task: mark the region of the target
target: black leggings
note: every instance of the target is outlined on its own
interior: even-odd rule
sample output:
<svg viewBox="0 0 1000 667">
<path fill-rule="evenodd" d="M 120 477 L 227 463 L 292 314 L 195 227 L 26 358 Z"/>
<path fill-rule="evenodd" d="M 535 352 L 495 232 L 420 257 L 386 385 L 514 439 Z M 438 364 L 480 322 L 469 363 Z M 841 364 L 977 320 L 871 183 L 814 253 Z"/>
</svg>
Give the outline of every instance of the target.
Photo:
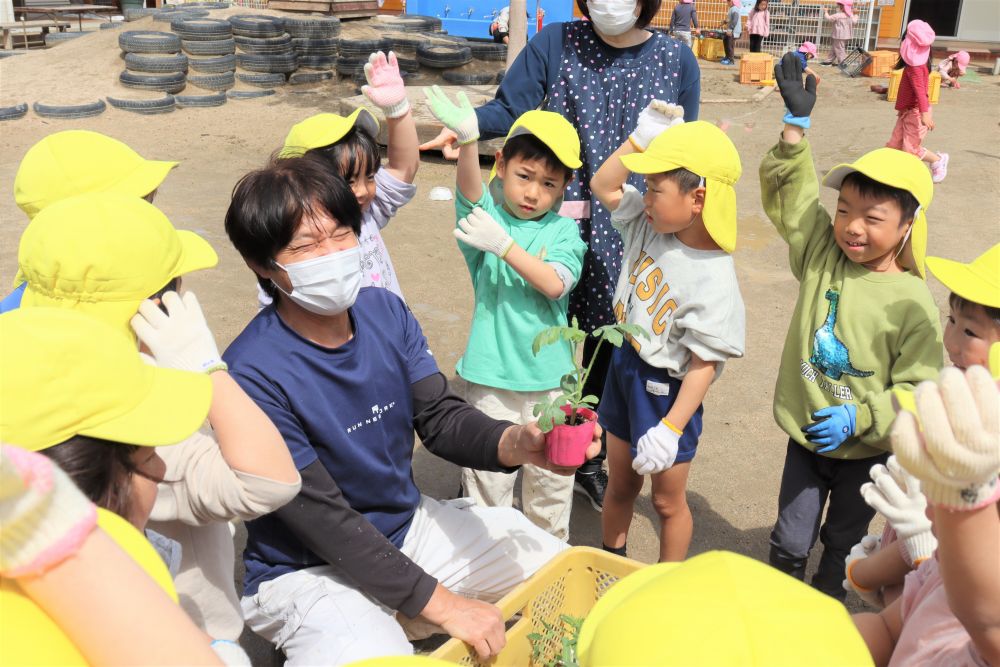
<svg viewBox="0 0 1000 667">
<path fill-rule="evenodd" d="M 725 53 L 725 57 L 729 60 L 734 60 L 734 37 L 732 33 L 727 31 L 723 35 L 723 41 Z"/>
<path fill-rule="evenodd" d="M 752 53 L 758 53 L 762 51 L 762 43 L 764 38 L 762 35 L 754 34 L 749 34 L 749 51 Z"/>
</svg>

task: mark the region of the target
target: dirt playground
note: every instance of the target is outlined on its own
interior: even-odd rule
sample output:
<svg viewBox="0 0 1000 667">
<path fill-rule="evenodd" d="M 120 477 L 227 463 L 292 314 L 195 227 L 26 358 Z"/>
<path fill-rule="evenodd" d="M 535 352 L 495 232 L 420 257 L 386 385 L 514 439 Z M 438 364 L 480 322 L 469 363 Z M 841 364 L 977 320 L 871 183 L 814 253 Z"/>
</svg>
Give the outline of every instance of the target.
<svg viewBox="0 0 1000 667">
<path fill-rule="evenodd" d="M 737 69 L 703 61 L 702 118 L 725 127 L 743 157 L 743 175 L 738 185 L 739 237 L 735 259 L 747 312 L 747 357 L 730 362 L 710 392 L 705 411 L 705 428 L 688 487 L 695 526 L 691 554 L 725 548 L 766 561 L 769 531 L 774 520 L 786 438 L 771 418 L 771 401 L 781 347 L 796 296 L 796 284 L 788 269 L 786 247 L 762 212 L 757 166 L 764 153 L 777 140 L 783 108 L 777 92 L 751 102 L 758 88 L 736 84 Z M 216 269 L 185 277 L 185 286 L 197 293 L 221 347 L 225 347 L 256 312 L 254 279 L 226 238 L 222 224 L 232 188 L 242 174 L 265 163 L 293 123 L 319 111 L 339 111 L 340 98 L 356 95 L 353 83 L 327 83 L 258 100 L 232 101 L 219 108 L 181 110 L 161 116 L 140 116 L 110 108 L 99 117 L 73 121 L 46 120 L 33 115 L 0 126 L 0 284 L 6 292 L 15 273 L 18 239 L 28 220 L 14 204 L 13 185 L 17 164 L 30 146 L 51 132 L 74 128 L 96 130 L 124 141 L 146 157 L 181 161 L 157 193 L 156 203 L 178 227 L 195 231 L 214 245 L 221 259 Z M 929 253 L 968 262 L 1000 238 L 1000 78 L 973 72 L 958 90 L 943 90 L 933 115 L 938 128 L 927 136 L 926 146 L 952 156 L 947 180 L 937 187 L 929 212 Z M 451 232 L 454 225 L 453 202 L 429 201 L 432 186 L 454 187 L 455 166 L 436 155 L 425 155 L 416 179 L 418 193 L 384 232 L 408 304 L 422 324 L 442 371 L 451 378 L 465 344 L 473 294 L 465 267 Z M 85 49 L 87 36 L 51 50 L 0 60 L 0 106 L 35 100 L 52 103 L 82 102 L 109 95 L 122 66 L 116 51 Z M 896 119 L 891 103 L 868 90 L 874 79 L 849 79 L 830 68 L 816 67 L 824 74 L 809 136 L 819 173 L 885 143 Z M 459 469 L 416 447 L 416 480 L 425 494 L 453 498 L 459 488 Z M 656 522 L 647 488 L 637 505 L 628 545 L 630 557 L 653 563 L 657 553 Z M 580 545 L 600 546 L 600 517 L 586 502 L 575 503 L 571 542 Z M 928 283 L 940 306 L 947 309 L 944 289 L 931 277 Z M 833 207 L 834 191 L 823 189 L 823 204 Z M 114 44 L 116 30 L 92 37 Z M 427 127 L 423 139 L 436 133 Z"/>
</svg>

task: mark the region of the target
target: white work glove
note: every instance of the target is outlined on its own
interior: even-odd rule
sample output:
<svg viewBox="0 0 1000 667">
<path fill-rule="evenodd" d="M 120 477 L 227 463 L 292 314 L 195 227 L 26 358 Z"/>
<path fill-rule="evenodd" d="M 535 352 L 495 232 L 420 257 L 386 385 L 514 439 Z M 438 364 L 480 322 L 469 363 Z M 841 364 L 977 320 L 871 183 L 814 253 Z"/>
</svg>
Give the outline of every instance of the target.
<svg viewBox="0 0 1000 667">
<path fill-rule="evenodd" d="M 638 440 L 636 456 L 633 461 L 632 466 L 636 473 L 643 475 L 660 472 L 668 469 L 673 465 L 677 455 L 681 433 L 663 420 L 651 428 Z"/>
<path fill-rule="evenodd" d="M 629 138 L 636 149 L 644 152 L 653 140 L 661 133 L 669 128 L 684 122 L 683 107 L 654 99 L 647 106 L 639 115 L 637 125 Z"/>
<path fill-rule="evenodd" d="M 843 589 L 849 592 L 854 591 L 863 601 L 876 608 L 884 608 L 880 590 L 874 590 L 866 589 L 855 584 L 851 572 L 852 566 L 855 562 L 866 558 L 879 549 L 881 544 L 881 538 L 874 535 L 867 535 L 857 544 L 853 546 L 845 561 L 845 578 L 843 582 Z"/>
<path fill-rule="evenodd" d="M 457 94 L 458 104 L 453 103 L 439 87 L 435 85 L 424 89 L 431 113 L 447 127 L 456 133 L 459 145 L 464 145 L 478 140 L 480 135 L 477 116 L 467 97 L 463 91 Z"/>
<path fill-rule="evenodd" d="M 931 531 L 931 522 L 926 515 L 927 502 L 920 489 L 920 482 L 900 467 L 896 457 L 892 456 L 887 461 L 888 467 L 878 463 L 870 469 L 870 476 L 873 481 L 863 485 L 860 491 L 866 503 L 885 517 L 895 531 L 901 542 L 904 558 L 911 567 L 932 556 L 937 546 L 937 541 Z"/>
<path fill-rule="evenodd" d="M 913 414 L 905 411 L 897 415 L 891 436 L 894 451 L 902 467 L 921 481 L 923 491 L 930 503 L 954 510 L 974 510 L 996 502 L 1000 496 L 1000 390 L 987 369 L 980 366 L 972 366 L 964 372 L 956 368 L 946 368 L 941 372 L 938 383 L 922 382 L 914 393 L 917 415 L 923 428 L 922 433 Z"/>
<path fill-rule="evenodd" d="M 236 641 L 217 639 L 212 642 L 210 646 L 225 667 L 252 667 L 252 663 L 243 648 Z"/>
<path fill-rule="evenodd" d="M 0 449 L 0 576 L 12 578 L 41 573 L 76 553 L 96 524 L 96 509 L 65 473 L 46 456 L 4 444 Z"/>
<path fill-rule="evenodd" d="M 404 83 L 399 70 L 397 57 L 393 51 L 389 51 L 388 56 L 379 51 L 371 54 L 364 70 L 368 85 L 362 87 L 362 92 L 369 100 L 380 108 L 387 118 L 400 118 L 410 110 L 410 104 L 406 95 Z"/>
<path fill-rule="evenodd" d="M 153 301 L 146 299 L 139 307 L 139 313 L 131 319 L 131 325 L 139 340 L 148 347 L 158 366 L 166 368 L 206 373 L 229 368 L 222 360 L 212 333 L 209 329 L 197 299 L 193 292 L 186 292 L 182 298 L 175 292 L 165 292 L 161 299 L 169 314 L 165 314 Z"/>
<path fill-rule="evenodd" d="M 464 218 L 460 219 L 453 233 L 459 241 L 480 250 L 491 253 L 503 259 L 514 243 L 513 238 L 508 233 L 491 215 L 481 208 L 476 207 Z"/>
</svg>

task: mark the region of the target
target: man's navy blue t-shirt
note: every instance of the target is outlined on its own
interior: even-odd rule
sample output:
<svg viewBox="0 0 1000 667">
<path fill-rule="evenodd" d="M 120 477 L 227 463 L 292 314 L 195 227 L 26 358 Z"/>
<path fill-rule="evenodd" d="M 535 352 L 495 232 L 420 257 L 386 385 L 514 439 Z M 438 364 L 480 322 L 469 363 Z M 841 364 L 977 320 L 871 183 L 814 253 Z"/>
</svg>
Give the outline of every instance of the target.
<svg viewBox="0 0 1000 667">
<path fill-rule="evenodd" d="M 361 514 L 396 546 L 401 547 L 420 497 L 412 476 L 411 460 L 414 442 L 412 384 L 439 371 L 418 323 L 401 298 L 382 288 L 362 288 L 350 313 L 354 337 L 336 350 L 319 346 L 300 336 L 283 322 L 272 305 L 259 312 L 223 355 L 233 377 L 279 428 L 299 470 L 319 460 L 336 482 L 350 506 Z M 324 564 L 273 514 L 247 523 L 245 595 L 253 595 L 261 583 L 303 568 Z M 320 531 L 336 530 L 335 526 L 315 526 Z"/>
</svg>

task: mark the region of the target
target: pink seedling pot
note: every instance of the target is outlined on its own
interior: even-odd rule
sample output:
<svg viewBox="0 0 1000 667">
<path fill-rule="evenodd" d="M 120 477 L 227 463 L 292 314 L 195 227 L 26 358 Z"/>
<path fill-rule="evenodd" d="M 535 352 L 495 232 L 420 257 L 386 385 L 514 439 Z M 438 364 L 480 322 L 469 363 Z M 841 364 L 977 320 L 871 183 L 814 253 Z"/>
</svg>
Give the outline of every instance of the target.
<svg viewBox="0 0 1000 667">
<path fill-rule="evenodd" d="M 564 424 L 556 425 L 546 436 L 546 458 L 553 464 L 565 467 L 578 467 L 586 460 L 586 451 L 592 440 L 596 424 L 597 416 L 595 412 L 586 408 L 577 408 L 577 414 L 587 421 L 577 425 Z M 572 412 L 570 406 L 562 406 L 562 410 L 569 418 Z"/>
</svg>

